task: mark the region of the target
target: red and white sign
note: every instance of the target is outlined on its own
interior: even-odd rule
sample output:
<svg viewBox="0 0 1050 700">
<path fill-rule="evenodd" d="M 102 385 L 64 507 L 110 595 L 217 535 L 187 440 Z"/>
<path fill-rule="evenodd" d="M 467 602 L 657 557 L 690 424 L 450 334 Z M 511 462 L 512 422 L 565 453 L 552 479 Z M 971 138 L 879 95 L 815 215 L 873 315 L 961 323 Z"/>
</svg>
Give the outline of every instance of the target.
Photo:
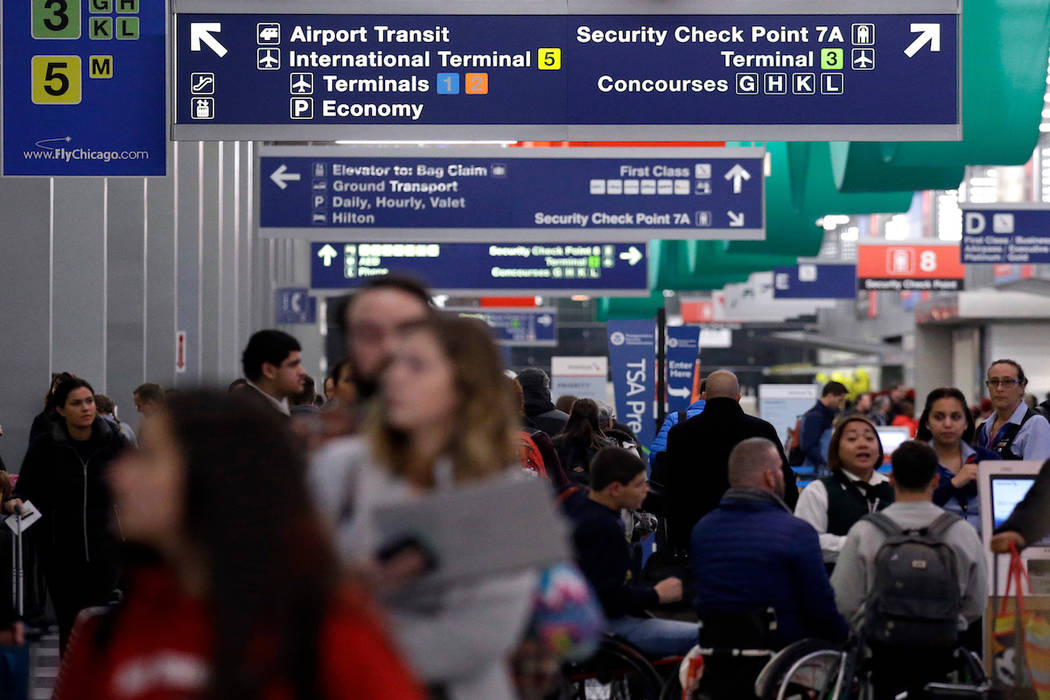
<svg viewBox="0 0 1050 700">
<path fill-rule="evenodd" d="M 185 331 L 177 331 L 176 336 L 175 363 L 175 369 L 177 373 L 185 373 L 187 368 L 187 340 Z"/>
<path fill-rule="evenodd" d="M 690 324 L 707 323 L 711 323 L 715 321 L 715 306 L 713 301 L 703 300 L 695 301 L 681 301 L 681 311 L 683 323 Z"/>
<path fill-rule="evenodd" d="M 861 291 L 876 291 L 885 290 L 952 291 L 964 289 L 965 270 L 960 257 L 960 248 L 957 243 L 947 244 L 928 243 L 916 244 L 889 242 L 863 243 L 858 246 L 858 284 Z"/>
</svg>

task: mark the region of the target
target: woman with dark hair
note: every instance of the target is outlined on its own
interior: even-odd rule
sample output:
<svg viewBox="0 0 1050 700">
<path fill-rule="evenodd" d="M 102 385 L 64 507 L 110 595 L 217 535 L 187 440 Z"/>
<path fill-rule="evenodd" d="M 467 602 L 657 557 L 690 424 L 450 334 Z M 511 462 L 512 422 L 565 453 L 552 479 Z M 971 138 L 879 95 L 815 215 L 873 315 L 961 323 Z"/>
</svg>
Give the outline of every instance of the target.
<svg viewBox="0 0 1050 700">
<path fill-rule="evenodd" d="M 54 393 L 59 384 L 67 380 L 76 378 L 76 375 L 69 372 L 62 372 L 58 373 L 52 373 L 49 388 L 44 400 L 44 410 L 34 418 L 30 428 L 29 445 L 39 436 L 50 432 L 50 424 L 57 417 L 54 400 Z"/>
<path fill-rule="evenodd" d="M 286 424 L 274 412 L 241 396 L 191 390 L 172 397 L 156 418 L 143 424 L 142 448 L 115 463 L 111 479 L 126 538 L 156 552 L 155 562 L 132 571 L 126 599 L 116 608 L 80 617 L 55 689 L 55 698 L 150 700 L 256 698 L 260 700 L 330 698 L 418 699 L 422 696 L 384 636 L 367 600 L 358 589 L 340 584 L 338 565 L 305 488 L 304 464 Z"/>
<path fill-rule="evenodd" d="M 400 583 L 412 577 L 394 571 L 392 562 L 382 563 L 377 555 L 385 545 L 376 509 L 474 489 L 483 484 L 498 485 L 524 478 L 521 471 L 518 409 L 504 379 L 500 354 L 486 325 L 470 319 L 434 317 L 407 325 L 381 378 L 379 398 L 362 436 L 347 441 L 337 460 L 318 456 L 311 475 L 315 498 L 337 531 L 341 555 L 351 564 L 370 567 L 390 595 L 390 580 Z M 537 570 L 513 570 L 419 594 L 427 599 L 391 597 L 391 612 L 399 645 L 423 680 L 449 700 L 509 700 L 515 697 L 506 662 L 524 633 L 538 577 Z M 553 505 L 549 514 L 535 513 L 537 532 L 554 516 Z M 464 531 L 462 537 L 473 538 L 477 533 Z"/>
<path fill-rule="evenodd" d="M 887 476 L 876 470 L 884 461 L 883 449 L 874 425 L 865 417 L 855 414 L 848 417 L 836 427 L 830 441 L 828 460 L 831 475 L 810 483 L 801 493 L 794 514 L 808 522 L 817 530 L 825 562 L 829 567 L 833 566 L 852 526 L 865 515 L 885 508 L 894 501 L 895 494 Z"/>
<path fill-rule="evenodd" d="M 50 423 L 49 430 L 33 441 L 24 459 L 12 498 L 4 503 L 4 511 L 11 513 L 25 501 L 31 501 L 42 517 L 33 529 L 40 565 L 54 605 L 59 627 L 61 648 L 64 650 L 76 616 L 84 607 L 107 604 L 118 579 L 114 508 L 106 482 L 106 476 L 112 462 L 126 445 L 126 441 L 115 426 L 98 415 L 92 386 L 81 378 L 68 378 L 57 385 L 50 399 L 58 417 Z"/>
<path fill-rule="evenodd" d="M 918 440 L 928 442 L 938 455 L 940 482 L 932 498 L 935 504 L 964 518 L 980 533 L 981 523 L 977 485 L 978 462 L 1001 459 L 997 453 L 980 446 L 972 446 L 975 430 L 975 423 L 962 392 L 958 389 L 945 387 L 933 390 L 927 395 L 925 407 L 920 417 L 917 435 Z"/>
<path fill-rule="evenodd" d="M 1044 417 L 1027 406 L 1023 400 L 1028 381 L 1020 364 L 1011 359 L 999 359 L 990 364 L 987 374 L 986 384 L 994 411 L 977 431 L 977 445 L 995 451 L 1003 460 L 1020 460 L 1043 461 L 1050 457 L 1050 424 Z"/>
<path fill-rule="evenodd" d="M 589 470 L 590 462 L 598 451 L 604 447 L 616 446 L 611 440 L 607 439 L 600 426 L 599 419 L 600 410 L 594 399 L 576 399 L 564 429 L 553 441 L 563 468 L 569 477 L 577 483 L 585 485 L 590 481 Z"/>
</svg>

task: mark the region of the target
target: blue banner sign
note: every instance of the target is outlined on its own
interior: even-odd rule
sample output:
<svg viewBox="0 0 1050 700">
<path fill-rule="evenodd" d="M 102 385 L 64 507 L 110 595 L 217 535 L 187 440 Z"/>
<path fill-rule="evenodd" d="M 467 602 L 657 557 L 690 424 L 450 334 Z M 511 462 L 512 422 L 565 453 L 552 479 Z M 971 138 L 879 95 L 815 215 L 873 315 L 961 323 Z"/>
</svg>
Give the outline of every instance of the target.
<svg viewBox="0 0 1050 700">
<path fill-rule="evenodd" d="M 175 0 L 174 138 L 282 140 L 495 138 L 515 140 L 645 139 L 850 140 L 956 140 L 960 138 L 959 2 L 939 0 L 879 3 L 875 12 L 852 14 L 827 3 L 799 0 L 771 4 L 689 0 L 669 4 L 660 0 L 552 3 L 444 2 L 436 13 L 417 14 L 419 3 L 384 3 L 384 14 L 368 14 L 375 4 L 349 2 L 325 14 L 302 14 L 298 4 L 261 0 L 251 5 L 254 13 L 216 12 L 213 0 Z"/>
<path fill-rule="evenodd" d="M 275 323 L 280 324 L 312 324 L 317 322 L 317 298 L 309 295 L 309 290 L 304 288 L 278 288 L 275 292 Z"/>
<path fill-rule="evenodd" d="M 774 299 L 855 299 L 857 295 L 857 266 L 852 264 L 830 264 L 800 261 L 797 266 L 775 267 L 773 273 Z"/>
<path fill-rule="evenodd" d="M 1010 203 L 1011 204 L 967 205 L 963 206 L 963 235 L 961 245 L 962 263 L 967 264 L 1035 264 L 1050 263 L 1050 208 L 1046 205 Z"/>
<path fill-rule="evenodd" d="M 655 345 L 656 323 L 650 320 L 612 320 L 607 323 L 609 343 L 609 357 L 616 401 L 617 419 L 631 428 L 641 445 L 650 445 L 655 434 L 656 407 L 655 394 Z"/>
<path fill-rule="evenodd" d="M 522 242 L 517 244 L 451 243 L 365 243 L 313 242 L 311 246 L 311 286 L 316 289 L 344 289 L 362 286 L 374 277 L 395 273 L 416 277 L 434 291 L 469 295 L 531 293 L 553 296 L 568 296 L 584 293 L 604 296 L 648 294 L 647 243 L 600 244 L 594 243 L 540 244 Z"/>
<path fill-rule="evenodd" d="M 567 231 L 601 232 L 600 240 L 637 240 L 641 231 L 654 238 L 718 239 L 764 239 L 763 148 L 628 149 L 622 148 L 537 149 L 460 147 L 425 150 L 397 148 L 312 149 L 296 148 L 265 149 L 260 160 L 260 231 L 265 235 L 317 238 L 318 230 L 342 231 L 352 240 L 361 240 L 362 231 L 396 240 L 523 240 L 565 241 Z"/>
<path fill-rule="evenodd" d="M 515 346 L 553 347 L 557 345 L 557 311 L 552 308 L 523 308 L 505 309 L 483 308 L 471 308 L 467 309 L 445 309 L 462 317 L 475 318 L 484 322 L 492 328 L 497 342 L 502 345 Z"/>
<path fill-rule="evenodd" d="M 3 3 L 3 175 L 8 176 L 146 176 L 166 174 L 166 3 L 153 0 L 10 0 Z"/>
<path fill-rule="evenodd" d="M 666 374 L 667 380 L 666 387 L 668 412 L 674 412 L 688 408 L 692 394 L 697 359 L 700 353 L 699 339 L 700 333 L 700 326 L 673 326 L 666 329 L 666 359 L 667 365 Z"/>
</svg>

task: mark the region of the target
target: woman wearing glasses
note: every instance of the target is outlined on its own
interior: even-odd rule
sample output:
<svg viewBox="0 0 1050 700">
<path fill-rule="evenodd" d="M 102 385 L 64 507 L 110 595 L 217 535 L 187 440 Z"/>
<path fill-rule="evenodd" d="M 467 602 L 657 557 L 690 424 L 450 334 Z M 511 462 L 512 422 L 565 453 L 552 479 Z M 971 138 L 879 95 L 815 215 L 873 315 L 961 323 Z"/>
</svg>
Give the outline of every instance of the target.
<svg viewBox="0 0 1050 700">
<path fill-rule="evenodd" d="M 977 444 L 996 452 L 1003 460 L 1032 460 L 1042 462 L 1050 457 L 1050 425 L 1045 418 L 1028 407 L 1023 400 L 1028 381 L 1020 364 L 1012 360 L 1003 359 L 994 361 L 989 367 L 986 384 L 995 413 L 982 424 L 978 431 Z"/>
</svg>

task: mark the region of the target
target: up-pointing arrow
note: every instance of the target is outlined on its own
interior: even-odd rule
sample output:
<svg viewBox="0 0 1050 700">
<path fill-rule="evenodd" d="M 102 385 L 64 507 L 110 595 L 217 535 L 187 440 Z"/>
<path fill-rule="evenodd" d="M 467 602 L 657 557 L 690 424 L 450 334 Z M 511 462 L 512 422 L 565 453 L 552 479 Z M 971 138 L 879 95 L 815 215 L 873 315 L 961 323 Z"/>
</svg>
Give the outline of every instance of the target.
<svg viewBox="0 0 1050 700">
<path fill-rule="evenodd" d="M 627 251 L 620 253 L 619 258 L 629 263 L 629 265 L 634 266 L 644 257 L 643 253 L 636 247 L 632 245 Z"/>
<path fill-rule="evenodd" d="M 291 173 L 287 172 L 287 164 L 282 164 L 271 174 L 270 178 L 279 188 L 283 190 L 287 188 L 287 183 L 300 180 L 302 176 L 298 173 Z"/>
<path fill-rule="evenodd" d="M 221 23 L 190 23 L 190 31 L 191 51 L 198 52 L 202 51 L 202 43 L 207 46 L 221 58 L 225 56 L 228 52 L 225 46 L 212 36 L 211 32 L 221 33 Z"/>
<path fill-rule="evenodd" d="M 730 219 L 729 224 L 730 227 L 743 227 L 745 223 L 745 214 L 741 212 L 734 212 L 730 210 L 727 213 Z"/>
<path fill-rule="evenodd" d="M 735 164 L 725 175 L 725 180 L 733 180 L 733 194 L 739 194 L 742 190 L 742 182 L 745 180 L 750 180 L 751 176 L 749 172 L 739 164 Z"/>
<path fill-rule="evenodd" d="M 330 244 L 326 244 L 318 251 L 317 256 L 322 259 L 324 267 L 330 267 L 332 264 L 332 260 L 339 255 L 336 249 Z"/>
<path fill-rule="evenodd" d="M 940 23 L 912 23 L 909 30 L 913 33 L 919 33 L 919 35 L 904 51 L 909 58 L 914 57 L 928 42 L 931 52 L 941 52 L 941 42 Z"/>
</svg>

